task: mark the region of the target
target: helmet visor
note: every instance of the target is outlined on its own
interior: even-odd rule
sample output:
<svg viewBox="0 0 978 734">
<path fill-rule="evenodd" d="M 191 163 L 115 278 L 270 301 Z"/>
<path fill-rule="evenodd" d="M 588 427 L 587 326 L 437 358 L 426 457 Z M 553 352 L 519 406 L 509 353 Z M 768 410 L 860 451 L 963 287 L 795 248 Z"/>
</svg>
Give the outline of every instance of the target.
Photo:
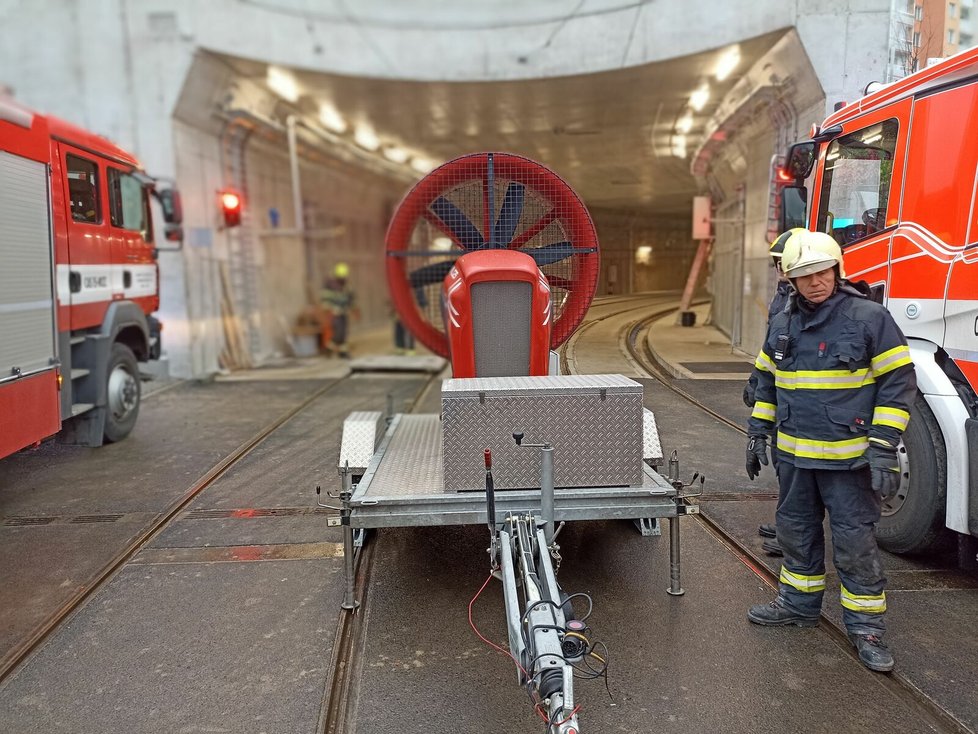
<svg viewBox="0 0 978 734">
<path fill-rule="evenodd" d="M 838 264 L 834 258 L 830 258 L 820 261 L 810 261 L 785 271 L 785 275 L 790 278 L 795 278 L 813 274 L 832 268 Z"/>
</svg>

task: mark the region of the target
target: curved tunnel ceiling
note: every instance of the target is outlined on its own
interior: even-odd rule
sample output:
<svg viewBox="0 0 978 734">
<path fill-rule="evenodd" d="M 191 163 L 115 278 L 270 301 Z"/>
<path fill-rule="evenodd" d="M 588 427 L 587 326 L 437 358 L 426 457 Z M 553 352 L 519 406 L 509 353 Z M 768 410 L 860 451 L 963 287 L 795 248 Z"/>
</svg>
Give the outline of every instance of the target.
<svg viewBox="0 0 978 734">
<path fill-rule="evenodd" d="M 565 22 L 570 19 L 592 18 L 630 10 L 634 11 L 651 4 L 651 0 L 596 0 L 580 1 L 570 4 L 565 0 L 468 0 L 454 8 L 441 0 L 415 0 L 393 3 L 388 0 L 360 0 L 348 6 L 341 5 L 331 7 L 317 0 L 240 0 L 243 4 L 326 23 L 344 23 L 355 22 L 375 28 L 442 30 L 493 30 Z"/>
<path fill-rule="evenodd" d="M 473 151 L 498 150 L 517 153 L 545 163 L 567 180 L 591 207 L 639 210 L 651 215 L 687 216 L 696 187 L 687 157 L 677 157 L 673 144 L 678 120 L 689 111 L 689 95 L 707 81 L 711 94 L 701 110 L 693 112 L 687 147 L 690 156 L 702 136 L 704 125 L 729 90 L 784 34 L 785 30 L 739 42 L 740 61 L 736 70 L 721 83 L 712 76 L 722 49 L 611 71 L 519 81 L 441 82 L 364 78 L 297 69 L 288 70 L 297 82 L 299 99 L 294 105 L 314 119 L 319 104 L 331 106 L 349 126 L 343 137 L 352 140 L 357 127 L 369 127 L 383 145 L 399 147 L 438 163 Z M 236 77 L 264 86 L 268 72 L 267 63 L 213 52 L 207 55 L 227 66 Z"/>
</svg>

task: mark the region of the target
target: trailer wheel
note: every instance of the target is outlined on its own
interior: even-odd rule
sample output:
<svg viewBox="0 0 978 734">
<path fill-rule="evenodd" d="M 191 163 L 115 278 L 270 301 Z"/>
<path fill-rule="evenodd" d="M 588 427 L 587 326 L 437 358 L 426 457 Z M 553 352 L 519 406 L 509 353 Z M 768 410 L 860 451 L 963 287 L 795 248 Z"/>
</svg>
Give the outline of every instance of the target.
<svg viewBox="0 0 978 734">
<path fill-rule="evenodd" d="M 947 475 L 945 445 L 938 423 L 923 397 L 919 393 L 911 409 L 911 418 L 898 450 L 902 476 L 900 487 L 895 496 L 883 504 L 882 517 L 876 532 L 879 544 L 883 549 L 895 553 L 922 553 L 935 550 L 941 546 L 947 535 L 945 524 Z"/>
<path fill-rule="evenodd" d="M 138 415 L 141 396 L 141 388 L 137 361 L 131 349 L 122 343 L 116 342 L 112 346 L 107 373 L 107 398 L 104 434 L 106 442 L 114 442 L 122 440 L 132 431 Z"/>
</svg>

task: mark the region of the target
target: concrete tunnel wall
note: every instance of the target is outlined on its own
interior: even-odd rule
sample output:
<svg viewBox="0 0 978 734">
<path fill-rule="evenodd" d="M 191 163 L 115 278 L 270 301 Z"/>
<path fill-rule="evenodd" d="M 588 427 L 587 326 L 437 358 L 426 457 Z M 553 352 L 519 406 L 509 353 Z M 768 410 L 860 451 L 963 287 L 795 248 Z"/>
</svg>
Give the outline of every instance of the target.
<svg viewBox="0 0 978 734">
<path fill-rule="evenodd" d="M 137 154 L 153 175 L 175 177 L 186 191 L 197 190 L 188 203 L 192 223 L 199 230 L 183 252 L 161 255 L 163 306 L 160 314 L 169 324 L 165 335 L 174 375 L 203 376 L 213 371 L 220 350 L 220 291 L 214 291 L 223 246 L 214 223 L 213 191 L 222 184 L 219 142 L 211 129 L 209 141 L 173 120 L 174 112 L 197 51 L 203 48 L 331 73 L 413 79 L 490 80 L 543 77 L 619 68 L 699 52 L 782 28 L 795 27 L 825 95 L 809 122 L 824 116 L 825 108 L 838 99 L 855 99 L 868 79 L 886 79 L 889 41 L 896 11 L 893 0 L 816 0 L 809 2 L 730 0 L 692 14 L 688 2 L 671 0 L 639 4 L 599 0 L 577 7 L 553 0 L 532 4 L 501 1 L 484 7 L 419 0 L 404 4 L 363 0 L 352 17 L 343 3 L 309 3 L 298 0 L 267 0 L 261 2 L 170 0 L 10 0 L 0 5 L 0 83 L 10 84 L 25 103 L 103 133 Z M 732 168 L 735 177 L 756 181 L 772 150 L 759 134 L 756 146 L 748 146 L 753 173 Z M 265 251 L 265 302 L 275 309 L 295 302 L 277 297 L 287 276 L 269 270 Z M 625 245 L 614 234 L 621 215 L 597 218 L 611 264 Z M 743 235 L 752 285 L 765 280 L 757 271 L 765 253 L 757 250 L 759 237 Z M 274 352 L 276 320 L 270 312 L 261 316 L 260 350 Z M 284 267 L 296 262 L 295 243 L 276 245 Z M 756 327 L 740 325 L 741 343 L 758 341 Z M 745 191 L 754 211 L 763 197 L 754 183 Z M 283 179 L 280 165 L 269 172 L 278 192 Z M 364 207 L 382 212 L 386 195 Z M 760 228 L 760 218 L 750 215 L 745 227 Z M 713 274 L 713 281 L 734 277 L 721 269 Z M 744 288 L 746 299 L 764 301 L 763 297 Z M 637 289 L 641 267 L 628 278 Z M 45 43 L 38 43 L 38 29 L 44 29 Z M 625 288 L 620 275 L 611 288 Z M 203 256 L 209 246 L 218 260 Z M 601 285 L 608 290 L 608 269 Z M 671 230 L 672 224 L 648 230 Z"/>
</svg>

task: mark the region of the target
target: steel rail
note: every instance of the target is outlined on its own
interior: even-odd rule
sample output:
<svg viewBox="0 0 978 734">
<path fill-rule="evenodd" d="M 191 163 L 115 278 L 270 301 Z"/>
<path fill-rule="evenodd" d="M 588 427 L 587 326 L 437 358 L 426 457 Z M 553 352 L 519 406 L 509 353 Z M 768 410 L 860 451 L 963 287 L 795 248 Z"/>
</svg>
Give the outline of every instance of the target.
<svg viewBox="0 0 978 734">
<path fill-rule="evenodd" d="M 946 731 L 955 734 L 974 734 L 972 729 L 936 701 L 899 671 L 886 674 L 877 674 L 872 677 L 880 687 L 906 701 L 908 696 L 916 711 L 927 724 L 939 731 Z M 678 306 L 633 322 L 627 329 L 628 333 L 625 341 L 631 357 L 637 362 L 659 383 L 717 420 L 745 435 L 747 431 L 745 427 L 721 415 L 673 383 L 660 367 L 649 349 L 647 339 L 642 339 L 642 349 L 637 346 L 640 334 L 646 330 L 652 322 L 670 311 L 679 311 Z M 778 590 L 779 577 L 750 549 L 725 529 L 702 508 L 697 516 L 707 530 L 711 534 L 773 590 Z M 822 612 L 819 626 L 843 651 L 857 661 L 858 656 L 847 636 L 846 632 Z"/>
<path fill-rule="evenodd" d="M 367 612 L 369 581 L 374 562 L 374 544 L 368 543 L 365 535 L 363 545 L 354 552 L 354 597 L 359 603 L 359 608 L 352 610 L 343 610 L 339 612 L 329 667 L 329 677 L 325 685 L 316 732 L 320 734 L 342 734 L 347 730 L 354 703 L 351 693 L 353 682 L 359 678 Z M 436 380 L 443 373 L 429 373 L 425 382 L 417 392 L 405 412 L 414 413 L 425 399 Z"/>
<path fill-rule="evenodd" d="M 0 685 L 25 662 L 53 632 L 109 581 L 140 550 L 159 535 L 180 512 L 204 490 L 257 447 L 271 434 L 323 395 L 335 389 L 348 378 L 344 377 L 333 381 L 317 390 L 295 407 L 289 410 L 229 454 L 194 483 L 178 498 L 167 506 L 157 518 L 99 570 L 96 574 L 54 612 L 45 618 L 26 638 L 0 658 Z"/>
</svg>

